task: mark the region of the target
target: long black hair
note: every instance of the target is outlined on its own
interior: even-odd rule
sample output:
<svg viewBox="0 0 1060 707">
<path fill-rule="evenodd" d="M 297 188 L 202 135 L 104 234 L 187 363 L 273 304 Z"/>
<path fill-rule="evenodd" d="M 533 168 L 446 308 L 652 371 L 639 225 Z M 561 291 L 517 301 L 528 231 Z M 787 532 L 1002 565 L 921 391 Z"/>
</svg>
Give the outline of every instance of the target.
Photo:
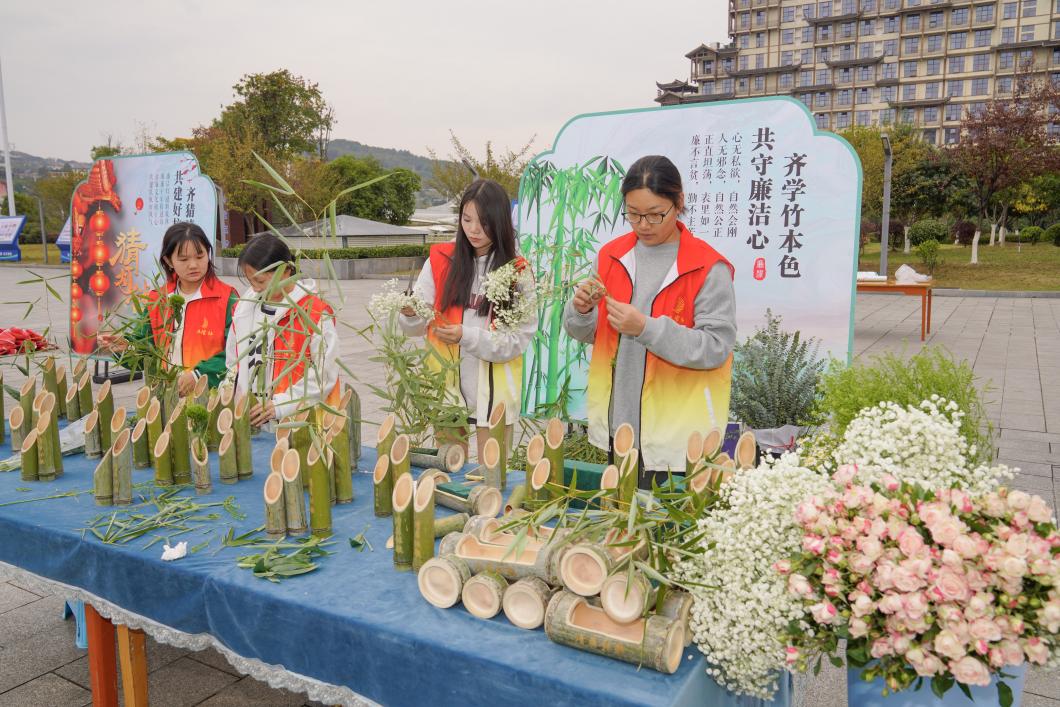
<svg viewBox="0 0 1060 707">
<path fill-rule="evenodd" d="M 265 270 L 271 267 L 275 270 L 284 267 L 291 272 L 295 272 L 294 258 L 288 245 L 280 238 L 270 233 L 265 233 L 254 237 L 245 246 L 239 256 L 237 263 L 237 270 L 242 278 L 244 266 L 248 266 L 257 271 Z"/>
<path fill-rule="evenodd" d="M 657 196 L 670 200 L 675 207 L 683 211 L 682 200 L 684 191 L 680 172 L 670 159 L 661 155 L 649 155 L 640 158 L 634 162 L 628 170 L 622 182 L 621 191 L 624 198 L 630 192 L 645 187 Z"/>
<path fill-rule="evenodd" d="M 475 251 L 463 230 L 462 217 L 465 206 L 469 203 L 474 203 L 482 226 L 492 242 L 492 257 L 487 271 L 492 271 L 508 263 L 517 256 L 514 227 L 512 221 L 510 198 L 502 186 L 493 180 L 477 179 L 464 191 L 459 205 L 456 244 L 444 286 L 440 303 L 443 311 L 453 306 L 467 307 L 471 299 L 471 289 L 475 273 Z M 490 305 L 484 298 L 478 309 L 478 313 L 484 316 L 488 313 Z"/>
<path fill-rule="evenodd" d="M 212 244 L 201 227 L 191 222 L 178 222 L 168 228 L 163 237 L 159 259 L 168 280 L 175 277 L 175 271 L 171 263 L 173 257 L 178 254 L 183 244 L 192 243 L 198 249 L 205 250 L 209 258 L 205 279 L 210 279 L 216 277 L 212 255 L 213 248 Z"/>
</svg>

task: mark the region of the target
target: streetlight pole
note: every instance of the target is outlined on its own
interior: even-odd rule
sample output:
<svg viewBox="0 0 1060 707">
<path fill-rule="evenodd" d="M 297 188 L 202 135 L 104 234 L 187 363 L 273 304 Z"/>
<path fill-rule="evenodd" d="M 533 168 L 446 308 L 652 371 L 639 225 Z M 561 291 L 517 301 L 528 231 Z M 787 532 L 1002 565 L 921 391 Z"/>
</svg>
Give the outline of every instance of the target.
<svg viewBox="0 0 1060 707">
<path fill-rule="evenodd" d="M 889 230 L 892 157 L 892 150 L 889 135 L 885 133 L 881 135 L 885 159 L 884 164 L 883 202 L 882 209 L 881 238 L 880 275 L 886 277 L 888 273 L 888 256 L 890 235 Z"/>
<path fill-rule="evenodd" d="M 45 223 L 43 201 L 39 195 L 34 195 L 38 205 L 43 254 L 43 261 L 46 265 L 48 261 L 47 236 L 45 228 Z"/>
<path fill-rule="evenodd" d="M 2 75 L 2 66 L 0 66 L 0 140 L 2 140 L 2 146 L 4 153 L 4 161 L 8 199 L 8 211 L 10 216 L 16 216 L 14 186 L 7 129 L 6 113 L 4 99 Z"/>
</svg>

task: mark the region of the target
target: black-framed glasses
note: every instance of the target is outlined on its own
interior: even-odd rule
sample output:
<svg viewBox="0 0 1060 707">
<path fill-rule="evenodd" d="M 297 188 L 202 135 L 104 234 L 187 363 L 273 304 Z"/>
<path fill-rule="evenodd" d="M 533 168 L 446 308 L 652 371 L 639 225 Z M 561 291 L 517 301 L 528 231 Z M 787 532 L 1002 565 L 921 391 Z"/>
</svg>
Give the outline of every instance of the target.
<svg viewBox="0 0 1060 707">
<path fill-rule="evenodd" d="M 650 225 L 658 225 L 662 223 L 670 212 L 674 208 L 673 205 L 663 213 L 641 214 L 626 212 L 622 212 L 623 217 L 632 225 L 637 225 L 643 220 Z"/>
</svg>

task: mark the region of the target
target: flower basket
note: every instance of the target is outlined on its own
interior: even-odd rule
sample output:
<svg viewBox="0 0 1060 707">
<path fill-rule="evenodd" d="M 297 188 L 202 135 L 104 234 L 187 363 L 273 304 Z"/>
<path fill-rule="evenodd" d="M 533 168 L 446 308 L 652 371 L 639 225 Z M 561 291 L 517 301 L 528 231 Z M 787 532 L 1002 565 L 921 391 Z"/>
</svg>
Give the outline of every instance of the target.
<svg viewBox="0 0 1060 707">
<path fill-rule="evenodd" d="M 865 681 L 860 676 L 861 668 L 849 668 L 847 680 L 848 704 L 863 707 L 967 707 L 971 704 L 978 706 L 999 705 L 997 686 L 998 676 L 993 675 L 989 686 L 969 686 L 973 698 L 971 702 L 959 689 L 952 689 L 939 698 L 932 692 L 929 681 L 924 681 L 919 690 L 913 687 L 897 693 L 891 693 L 884 697 L 883 692 L 885 684 L 881 678 L 871 681 Z M 1012 676 L 1005 679 L 1013 694 L 1012 707 L 1020 707 L 1023 689 L 1026 676 L 1026 664 L 1016 667 L 1005 668 L 1006 675 Z"/>
</svg>

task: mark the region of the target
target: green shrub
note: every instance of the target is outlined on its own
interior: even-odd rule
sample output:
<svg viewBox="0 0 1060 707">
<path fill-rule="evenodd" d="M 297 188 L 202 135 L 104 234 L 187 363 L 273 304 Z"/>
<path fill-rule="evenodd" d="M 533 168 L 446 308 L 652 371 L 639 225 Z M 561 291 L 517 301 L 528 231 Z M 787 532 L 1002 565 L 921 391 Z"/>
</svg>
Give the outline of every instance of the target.
<svg viewBox="0 0 1060 707">
<path fill-rule="evenodd" d="M 957 221 L 951 229 L 951 233 L 954 239 L 961 245 L 967 246 L 972 244 L 976 227 L 975 223 L 968 221 Z"/>
<path fill-rule="evenodd" d="M 934 240 L 937 242 L 943 242 L 947 240 L 949 230 L 943 222 L 932 219 L 926 219 L 914 223 L 910 229 L 909 235 L 911 246 L 917 246 L 928 240 Z"/>
<path fill-rule="evenodd" d="M 1020 231 L 1019 240 L 1030 244 L 1034 244 L 1042 240 L 1045 232 L 1041 227 L 1036 226 L 1028 226 Z"/>
<path fill-rule="evenodd" d="M 1045 230 L 1044 237 L 1044 241 L 1051 241 L 1054 246 L 1060 247 L 1060 223 L 1057 223 L 1050 226 Z"/>
<path fill-rule="evenodd" d="M 303 249 L 294 251 L 296 256 L 312 259 L 321 259 L 326 252 L 332 260 L 396 257 L 412 257 L 428 255 L 429 246 L 416 244 L 401 245 L 323 249 Z M 223 249 L 220 254 L 223 257 L 238 258 L 245 245 L 239 245 Z"/>
<path fill-rule="evenodd" d="M 828 424 L 830 436 L 840 438 L 849 424 L 861 410 L 885 401 L 892 401 L 900 405 L 916 405 L 936 394 L 957 404 L 965 414 L 961 424 L 961 433 L 976 450 L 969 456 L 983 463 L 991 462 L 993 455 L 992 427 L 986 415 L 972 368 L 966 361 L 956 361 L 940 348 L 928 347 L 911 357 L 893 353 L 883 353 L 866 362 L 859 361 L 848 367 L 836 361 L 822 377 L 818 387 L 820 396 L 816 411 Z"/>
<path fill-rule="evenodd" d="M 916 246 L 916 252 L 921 262 L 927 270 L 928 274 L 933 274 L 939 262 L 939 244 L 937 240 L 929 239 Z"/>
</svg>

